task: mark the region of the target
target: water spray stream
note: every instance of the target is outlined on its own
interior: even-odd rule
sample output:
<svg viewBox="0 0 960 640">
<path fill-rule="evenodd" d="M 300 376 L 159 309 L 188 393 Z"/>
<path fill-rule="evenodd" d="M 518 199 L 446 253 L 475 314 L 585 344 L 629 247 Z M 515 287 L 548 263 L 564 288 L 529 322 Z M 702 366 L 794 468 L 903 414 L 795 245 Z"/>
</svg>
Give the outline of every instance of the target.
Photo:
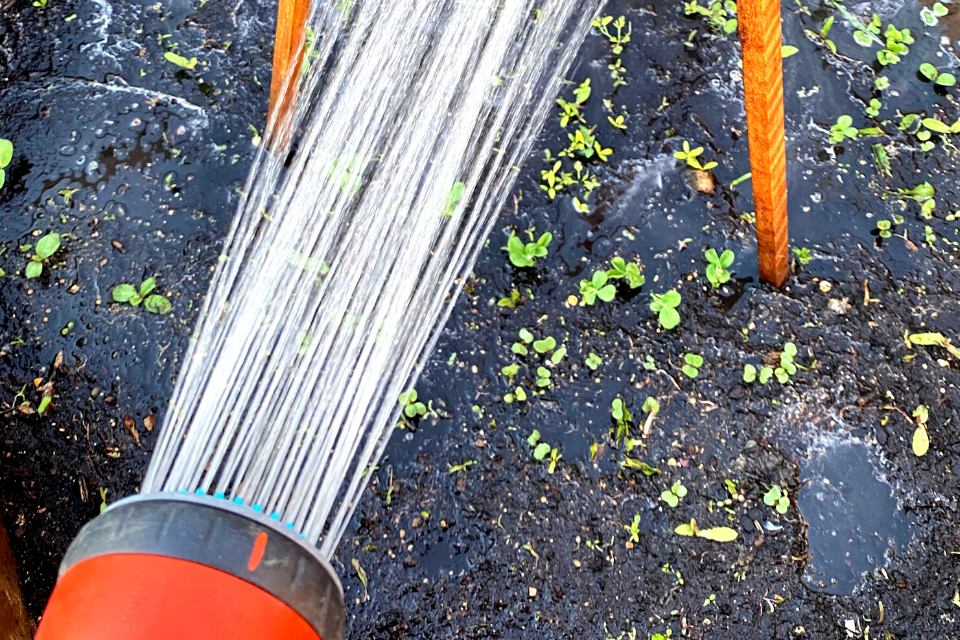
<svg viewBox="0 0 960 640">
<path fill-rule="evenodd" d="M 70 549 L 38 639 L 74 638 L 88 624 L 98 638 L 131 637 L 121 618 L 100 615 L 105 598 L 124 608 L 140 583 L 165 581 L 191 614 L 196 637 L 342 638 L 345 614 L 342 591 L 326 560 L 331 558 L 398 418 L 398 395 L 414 383 L 506 197 L 601 1 L 555 0 L 350 0 L 314 2 L 302 68 L 291 69 L 286 85 L 300 88 L 292 118 L 277 118 L 253 167 L 194 333 L 140 496 L 117 503 L 84 529 Z M 283 634 L 235 636 L 227 619 L 231 615 L 288 620 Z M 143 622 L 147 637 L 169 637 L 183 628 L 177 618 L 158 614 Z M 232 595 L 217 616 L 205 616 L 191 598 L 205 601 L 217 584 Z"/>
</svg>

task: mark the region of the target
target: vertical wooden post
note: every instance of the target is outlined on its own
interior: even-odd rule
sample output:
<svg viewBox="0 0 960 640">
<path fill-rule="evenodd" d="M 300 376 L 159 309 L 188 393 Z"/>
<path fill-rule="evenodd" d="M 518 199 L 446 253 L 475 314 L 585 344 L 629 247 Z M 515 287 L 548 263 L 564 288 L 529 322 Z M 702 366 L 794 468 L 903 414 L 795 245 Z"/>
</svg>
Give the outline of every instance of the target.
<svg viewBox="0 0 960 640">
<path fill-rule="evenodd" d="M 22 601 L 14 559 L 10 551 L 6 531 L 0 523 L 0 638 L 7 640 L 30 640 L 33 636 L 34 628 L 32 619 L 28 614 Z"/>
<path fill-rule="evenodd" d="M 780 288 L 788 278 L 788 232 L 781 34 L 780 0 L 739 0 L 737 12 L 742 49 L 743 67 L 748 135 L 755 207 L 760 278 Z"/>
<path fill-rule="evenodd" d="M 299 71 L 303 61 L 305 30 L 310 11 L 311 0 L 279 0 L 277 19 L 270 98 L 267 124 L 272 134 L 270 138 L 271 150 L 285 145 L 287 137 L 283 131 L 293 115 L 297 94 Z"/>
</svg>

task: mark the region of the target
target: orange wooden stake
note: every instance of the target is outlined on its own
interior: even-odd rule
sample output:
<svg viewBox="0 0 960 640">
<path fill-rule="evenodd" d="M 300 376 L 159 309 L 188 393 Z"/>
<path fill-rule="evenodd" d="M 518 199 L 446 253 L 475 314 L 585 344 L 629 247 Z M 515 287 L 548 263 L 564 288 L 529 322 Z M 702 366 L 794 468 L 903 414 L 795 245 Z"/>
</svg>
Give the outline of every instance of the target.
<svg viewBox="0 0 960 640">
<path fill-rule="evenodd" d="M 755 208 L 760 278 L 778 288 L 784 284 L 788 276 L 788 231 L 781 33 L 780 0 L 738 0 L 737 9 L 742 51 L 747 123 Z"/>
<path fill-rule="evenodd" d="M 278 144 L 283 147 L 290 137 L 283 132 L 293 115 L 297 96 L 299 71 L 303 61 L 306 23 L 310 13 L 311 0 L 279 0 L 268 119 L 268 129 L 272 132 L 280 132 L 280 138 L 275 138 L 271 134 L 271 149 L 276 149 Z"/>
</svg>

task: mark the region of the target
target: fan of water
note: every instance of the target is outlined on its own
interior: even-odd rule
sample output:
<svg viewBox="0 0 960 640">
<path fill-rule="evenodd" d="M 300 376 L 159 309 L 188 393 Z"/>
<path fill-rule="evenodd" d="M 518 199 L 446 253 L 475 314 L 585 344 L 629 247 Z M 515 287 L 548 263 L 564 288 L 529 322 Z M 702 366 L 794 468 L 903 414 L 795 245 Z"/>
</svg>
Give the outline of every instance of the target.
<svg viewBox="0 0 960 640">
<path fill-rule="evenodd" d="M 526 154 L 552 106 L 559 84 L 602 1 L 598 0 L 315 0 L 303 69 L 296 70 L 301 89 L 292 125 L 273 139 L 294 139 L 291 154 L 260 152 L 250 175 L 242 202 L 225 245 L 143 486 L 143 491 L 198 491 L 238 499 L 285 521 L 331 556 L 361 494 L 367 470 L 377 461 L 397 418 L 397 396 L 415 382 L 417 367 L 425 361 Z"/>
</svg>

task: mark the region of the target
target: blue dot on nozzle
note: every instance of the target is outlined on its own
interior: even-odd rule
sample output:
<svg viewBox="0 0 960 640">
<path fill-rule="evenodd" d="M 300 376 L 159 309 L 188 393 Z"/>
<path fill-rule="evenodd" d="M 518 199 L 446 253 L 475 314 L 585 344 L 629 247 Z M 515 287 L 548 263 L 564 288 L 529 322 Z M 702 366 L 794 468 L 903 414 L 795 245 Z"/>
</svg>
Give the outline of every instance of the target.
<svg viewBox="0 0 960 640">
<path fill-rule="evenodd" d="M 294 524 L 292 523 L 286 523 L 286 525 L 285 526 L 290 529 L 294 529 Z"/>
<path fill-rule="evenodd" d="M 205 491 L 202 489 L 197 489 L 195 493 L 198 495 L 206 495 L 206 491 Z"/>
<path fill-rule="evenodd" d="M 225 498 L 225 494 L 221 492 L 217 492 L 216 494 L 215 492 L 215 498 L 219 499 L 223 499 Z"/>
<path fill-rule="evenodd" d="M 184 494 L 188 493 L 187 490 L 183 489 L 179 489 L 181 490 L 178 490 L 178 493 Z"/>
<path fill-rule="evenodd" d="M 233 500 L 235 504 L 241 505 L 243 504 L 243 500 L 240 496 L 236 497 Z"/>
<path fill-rule="evenodd" d="M 258 512 L 262 512 L 263 508 L 259 505 L 255 505 L 252 507 L 254 511 Z"/>
<path fill-rule="evenodd" d="M 280 517 L 278 513 L 274 512 L 275 513 L 271 513 L 270 518 L 274 520 L 280 520 Z"/>
</svg>

